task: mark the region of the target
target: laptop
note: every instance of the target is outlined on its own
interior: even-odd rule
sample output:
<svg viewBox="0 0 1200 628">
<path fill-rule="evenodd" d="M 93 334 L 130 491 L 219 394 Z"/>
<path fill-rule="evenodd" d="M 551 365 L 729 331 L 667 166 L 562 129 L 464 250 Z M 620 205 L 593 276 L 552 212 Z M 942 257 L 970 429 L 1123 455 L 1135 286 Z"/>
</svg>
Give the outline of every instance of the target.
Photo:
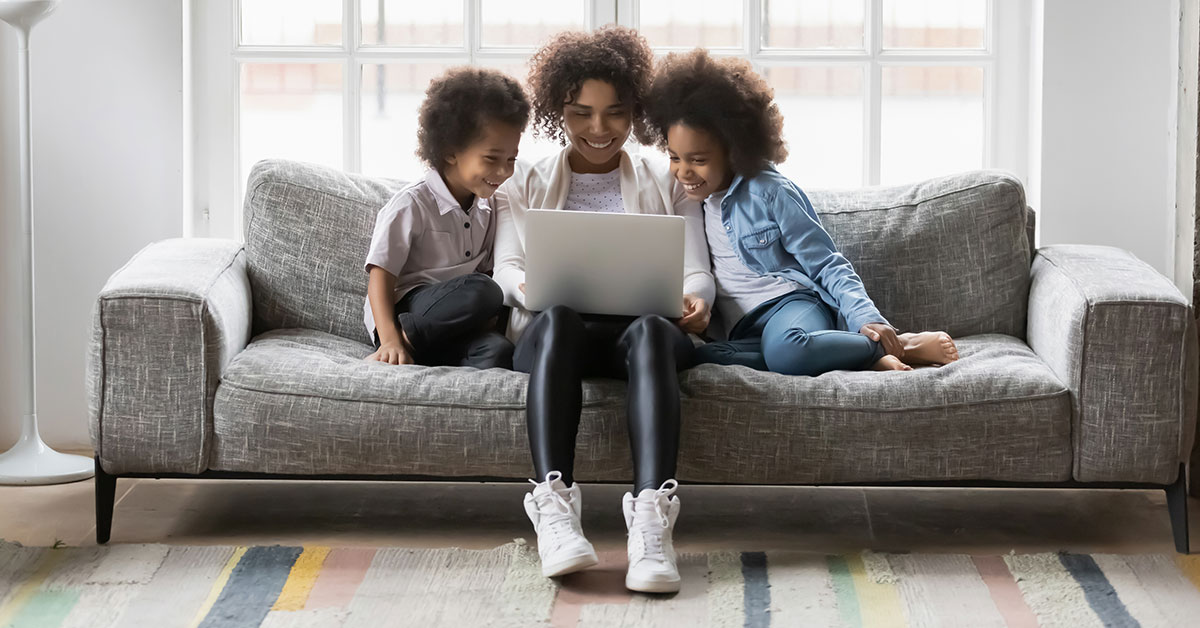
<svg viewBox="0 0 1200 628">
<path fill-rule="evenodd" d="M 554 305 L 565 305 L 581 313 L 636 316 L 653 313 L 674 319 L 681 317 L 684 264 L 685 219 L 681 216 L 534 209 L 527 211 L 525 228 L 526 270 L 525 298 L 528 309 L 540 312 Z"/>
</svg>

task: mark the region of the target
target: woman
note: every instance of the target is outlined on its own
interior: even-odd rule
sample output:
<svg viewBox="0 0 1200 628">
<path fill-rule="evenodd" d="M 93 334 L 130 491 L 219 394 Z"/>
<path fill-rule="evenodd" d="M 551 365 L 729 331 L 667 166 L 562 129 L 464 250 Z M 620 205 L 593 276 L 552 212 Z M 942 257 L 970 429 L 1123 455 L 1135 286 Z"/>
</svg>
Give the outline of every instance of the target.
<svg viewBox="0 0 1200 628">
<path fill-rule="evenodd" d="M 583 376 L 628 378 L 628 420 L 636 489 L 623 497 L 623 510 L 629 533 L 629 566 L 625 585 L 632 590 L 650 592 L 678 591 L 679 579 L 671 535 L 680 505 L 674 480 L 680 409 L 677 371 L 690 365 L 693 345 L 687 335 L 707 328 L 714 291 L 699 204 L 688 200 L 663 163 L 626 152 L 623 147 L 632 132 L 644 137 L 643 95 L 648 87 L 653 60 L 647 41 L 629 28 L 608 27 L 589 33 L 563 32 L 533 56 L 529 77 L 536 130 L 565 144 L 560 153 L 531 164 L 519 164 L 516 173 L 494 195 L 498 223 L 495 278 L 513 311 L 508 334 L 515 343 L 514 368 L 530 374 L 527 402 L 527 424 L 536 477 L 534 490 L 525 497 L 525 508 L 537 532 L 544 576 L 566 574 L 595 564 L 598 558 L 580 527 L 581 493 L 572 476 L 576 435 L 580 418 Z M 537 314 L 524 309 L 524 216 L 528 208 L 685 215 L 686 220 L 685 277 L 680 319 L 674 322 L 659 316 L 621 317 L 581 314 L 559 305 Z"/>
</svg>

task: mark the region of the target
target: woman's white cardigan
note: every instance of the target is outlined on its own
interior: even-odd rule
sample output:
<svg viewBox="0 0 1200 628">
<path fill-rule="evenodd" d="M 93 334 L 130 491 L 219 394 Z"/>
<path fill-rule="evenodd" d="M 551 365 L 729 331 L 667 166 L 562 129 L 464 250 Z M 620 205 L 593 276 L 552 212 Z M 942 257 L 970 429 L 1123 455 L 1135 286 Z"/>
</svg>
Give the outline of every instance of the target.
<svg viewBox="0 0 1200 628">
<path fill-rule="evenodd" d="M 563 209 L 569 192 L 571 173 L 567 159 L 570 148 L 566 147 L 559 153 L 532 163 L 519 162 L 512 177 L 499 188 L 492 199 L 497 222 L 494 279 L 503 290 L 505 303 L 513 308 L 508 327 L 508 337 L 515 343 L 535 314 L 525 309 L 525 298 L 518 286 L 525 281 L 525 216 L 528 209 Z M 653 159 L 622 151 L 619 169 L 621 193 L 625 209 L 629 213 L 679 215 L 685 217 L 684 294 L 694 294 L 712 305 L 715 293 L 700 202 L 687 199 L 681 186 L 673 179 L 664 158 Z"/>
</svg>

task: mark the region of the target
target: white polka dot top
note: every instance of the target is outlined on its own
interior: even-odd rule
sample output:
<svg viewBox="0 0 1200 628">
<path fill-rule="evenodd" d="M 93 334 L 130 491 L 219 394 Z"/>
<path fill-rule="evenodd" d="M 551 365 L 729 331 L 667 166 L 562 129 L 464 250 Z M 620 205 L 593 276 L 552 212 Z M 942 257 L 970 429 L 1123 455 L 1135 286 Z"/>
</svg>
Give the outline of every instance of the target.
<svg viewBox="0 0 1200 628">
<path fill-rule="evenodd" d="M 607 173 L 594 174 L 576 173 L 572 172 L 568 196 L 564 208 L 564 210 L 625 213 L 621 195 L 620 184 L 620 168 Z"/>
</svg>

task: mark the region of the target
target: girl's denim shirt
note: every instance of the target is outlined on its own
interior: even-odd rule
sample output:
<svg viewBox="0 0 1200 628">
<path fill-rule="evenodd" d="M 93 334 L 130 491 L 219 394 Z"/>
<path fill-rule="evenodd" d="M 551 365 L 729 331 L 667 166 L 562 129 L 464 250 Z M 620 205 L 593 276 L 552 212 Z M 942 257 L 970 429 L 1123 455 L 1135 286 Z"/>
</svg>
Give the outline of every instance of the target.
<svg viewBox="0 0 1200 628">
<path fill-rule="evenodd" d="M 839 252 L 804 192 L 771 165 L 753 177 L 735 176 L 721 204 L 721 218 L 734 250 L 743 264 L 755 272 L 786 278 L 816 292 L 824 302 L 839 314 L 839 327 L 856 332 L 867 323 L 888 323 L 868 296 L 861 280 L 848 260 Z"/>
</svg>

